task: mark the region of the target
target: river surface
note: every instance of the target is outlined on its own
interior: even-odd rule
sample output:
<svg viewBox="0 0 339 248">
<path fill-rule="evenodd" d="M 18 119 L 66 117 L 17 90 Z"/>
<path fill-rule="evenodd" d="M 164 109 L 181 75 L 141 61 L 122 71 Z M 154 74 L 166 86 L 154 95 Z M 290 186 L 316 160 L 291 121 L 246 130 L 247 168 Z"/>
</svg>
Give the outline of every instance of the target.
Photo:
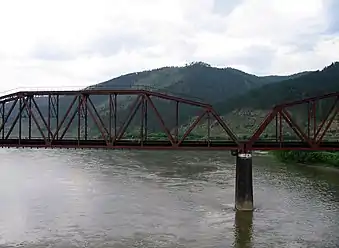
<svg viewBox="0 0 339 248">
<path fill-rule="evenodd" d="M 235 159 L 226 152 L 165 152 L 70 150 L 12 150 L 0 149 L 0 247 L 120 247 L 195 247 L 336 247 L 339 242 L 339 174 L 332 171 L 323 171 L 316 168 L 280 164 L 267 157 L 254 157 L 253 165 L 255 212 L 238 214 L 233 211 L 234 197 Z"/>
</svg>

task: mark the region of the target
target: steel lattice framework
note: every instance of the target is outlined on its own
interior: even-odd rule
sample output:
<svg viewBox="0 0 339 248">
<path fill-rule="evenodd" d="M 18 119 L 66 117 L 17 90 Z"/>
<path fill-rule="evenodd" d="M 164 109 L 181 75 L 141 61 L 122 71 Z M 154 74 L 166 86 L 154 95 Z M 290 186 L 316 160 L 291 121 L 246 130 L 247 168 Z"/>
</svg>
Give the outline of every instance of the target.
<svg viewBox="0 0 339 248">
<path fill-rule="evenodd" d="M 248 150 L 311 150 L 315 151 L 324 150 L 339 150 L 339 142 L 338 138 L 333 138 L 329 140 L 324 139 L 334 121 L 338 117 L 339 107 L 339 92 L 335 92 L 333 93 L 286 103 L 275 106 L 269 113 L 249 140 L 245 142 L 243 149 Z M 261 134 L 265 131 L 270 124 L 273 124 L 275 129 L 275 135 L 274 140 L 269 141 L 261 140 L 259 138 Z M 285 140 L 283 133 L 283 122 L 285 122 L 292 131 L 296 138 L 293 141 Z M 298 116 L 293 118 L 290 110 L 294 108 L 299 108 L 299 115 L 303 114 L 305 119 L 307 119 L 306 123 L 301 124 L 297 122 Z M 324 114 L 321 116 L 317 107 L 321 106 L 322 102 L 327 103 L 327 107 L 321 111 Z M 338 133 L 338 127 L 334 127 L 334 133 Z"/>
<path fill-rule="evenodd" d="M 236 137 L 221 118 L 214 110 L 211 105 L 160 93 L 142 90 L 83 90 L 85 91 L 21 92 L 1 97 L 0 102 L 1 109 L 0 146 L 5 147 L 88 148 L 97 148 L 120 149 L 124 148 L 145 149 L 155 149 L 206 148 L 210 149 L 219 148 L 237 149 L 238 141 Z M 186 139 L 201 120 L 207 116 L 210 122 L 213 118 L 230 138 L 225 142 L 213 142 L 209 137 L 209 130 L 205 141 L 190 141 Z M 179 105 L 189 105 L 200 109 L 200 114 L 181 136 L 179 136 Z M 159 99 L 169 102 L 175 103 L 175 124 L 171 132 L 163 118 L 164 113 L 160 113 L 154 101 Z M 166 135 L 166 139 L 156 140 L 148 137 L 149 114 L 151 111 L 160 125 L 161 131 Z M 138 139 L 127 139 L 123 137 L 132 120 L 141 109 L 141 116 L 139 125 L 140 131 Z M 106 123 L 101 113 L 92 99 L 96 97 L 105 98 L 107 103 L 106 113 Z M 118 104 L 118 96 L 126 96 L 135 98 L 132 104 L 119 113 Z M 90 121 L 100 133 L 100 137 L 93 138 L 88 135 Z M 76 133 L 70 138 L 65 138 L 66 134 L 76 122 Z M 118 125 L 118 114 L 124 115 L 125 119 Z M 37 136 L 33 137 L 31 129 L 34 124 L 37 131 Z M 28 128 L 28 133 L 24 137 L 23 128 Z M 62 102 L 66 110 L 62 114 L 61 107 Z M 65 105 L 65 96 L 70 97 Z M 12 131 L 16 128 L 16 132 Z"/>
<path fill-rule="evenodd" d="M 275 106 L 263 121 L 256 131 L 247 140 L 240 140 L 232 131 L 210 104 L 194 101 L 157 92 L 142 90 L 85 90 L 81 91 L 24 91 L 0 97 L 0 147 L 62 148 L 92 148 L 115 149 L 191 149 L 248 151 L 253 150 L 339 150 L 339 144 L 337 140 L 325 141 L 324 138 L 339 111 L 339 93 L 334 93 L 279 105 Z M 181 109 L 183 105 L 196 108 L 200 111 L 196 118 L 187 123 L 185 130 L 181 128 L 183 124 L 179 123 Z M 296 106 L 303 110 L 308 123 L 299 124 L 293 119 L 289 108 Z M 318 101 L 325 100 L 333 100 L 327 112 L 319 117 L 316 108 Z M 189 138 L 193 130 L 201 123 L 206 127 L 200 140 Z M 211 136 L 211 127 L 218 125 L 225 134 L 225 139 L 216 139 Z M 264 140 L 261 136 L 269 125 L 274 125 L 275 137 Z M 283 135 L 283 121 L 294 132 L 294 138 L 289 140 Z M 160 100 L 173 107 L 173 112 L 169 113 L 156 105 Z M 150 124 L 155 122 L 159 123 L 158 130 L 164 134 L 162 138 L 156 138 L 153 134 L 155 129 Z M 122 107 L 119 104 L 119 97 L 129 100 L 127 105 Z M 138 135 L 128 135 L 127 129 L 132 128 Z"/>
</svg>

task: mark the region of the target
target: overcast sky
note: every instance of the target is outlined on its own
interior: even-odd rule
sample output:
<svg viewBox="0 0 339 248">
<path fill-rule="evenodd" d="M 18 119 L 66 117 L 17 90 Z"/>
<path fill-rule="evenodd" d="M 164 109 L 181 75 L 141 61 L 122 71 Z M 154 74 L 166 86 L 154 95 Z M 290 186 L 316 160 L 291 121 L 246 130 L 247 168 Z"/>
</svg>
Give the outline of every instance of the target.
<svg viewBox="0 0 339 248">
<path fill-rule="evenodd" d="M 204 61 L 214 66 L 223 67 L 231 66 L 254 74 L 287 74 L 304 70 L 319 69 L 339 59 L 339 0 L 95 0 L 91 1 L 81 0 L 0 0 L 0 91 L 8 90 L 18 87 L 40 87 L 85 86 L 103 81 L 125 73 L 171 65 L 181 65 L 193 61 Z"/>
</svg>

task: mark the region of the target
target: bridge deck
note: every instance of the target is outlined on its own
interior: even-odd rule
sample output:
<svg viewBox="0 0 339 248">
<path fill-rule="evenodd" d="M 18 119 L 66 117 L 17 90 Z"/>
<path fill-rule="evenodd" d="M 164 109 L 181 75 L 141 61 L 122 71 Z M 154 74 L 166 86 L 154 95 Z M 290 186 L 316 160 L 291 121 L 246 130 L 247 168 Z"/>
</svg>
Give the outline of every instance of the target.
<svg viewBox="0 0 339 248">
<path fill-rule="evenodd" d="M 47 145 L 44 139 L 11 139 L 1 140 L 0 138 L 0 147 L 31 148 L 68 148 L 81 149 L 85 148 L 102 149 L 130 149 L 153 150 L 164 150 L 162 149 L 170 150 L 183 149 L 214 150 L 236 150 L 240 147 L 235 142 L 231 141 L 186 141 L 183 142 L 178 146 L 166 140 L 148 140 L 143 142 L 136 140 L 120 140 L 112 144 L 108 144 L 103 140 L 80 140 L 70 139 L 56 140 Z M 314 150 L 305 142 L 292 141 L 283 143 L 268 141 L 256 141 L 249 150 Z M 320 142 L 318 150 L 339 150 L 339 142 Z"/>
</svg>

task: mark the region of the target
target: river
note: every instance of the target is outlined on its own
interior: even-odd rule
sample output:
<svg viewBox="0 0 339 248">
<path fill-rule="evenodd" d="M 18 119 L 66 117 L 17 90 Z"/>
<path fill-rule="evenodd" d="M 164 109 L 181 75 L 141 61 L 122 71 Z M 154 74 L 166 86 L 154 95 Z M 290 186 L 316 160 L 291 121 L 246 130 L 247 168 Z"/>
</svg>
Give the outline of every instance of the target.
<svg viewBox="0 0 339 248">
<path fill-rule="evenodd" d="M 76 150 L 24 150 L 0 149 L 0 247 L 104 247 L 196 247 L 335 247 L 339 242 L 339 174 L 335 172 L 300 166 L 279 164 L 269 157 L 257 156 L 253 159 L 254 197 L 256 210 L 252 213 L 235 214 L 233 210 L 234 198 L 235 159 L 226 152 L 162 152 Z"/>
</svg>

